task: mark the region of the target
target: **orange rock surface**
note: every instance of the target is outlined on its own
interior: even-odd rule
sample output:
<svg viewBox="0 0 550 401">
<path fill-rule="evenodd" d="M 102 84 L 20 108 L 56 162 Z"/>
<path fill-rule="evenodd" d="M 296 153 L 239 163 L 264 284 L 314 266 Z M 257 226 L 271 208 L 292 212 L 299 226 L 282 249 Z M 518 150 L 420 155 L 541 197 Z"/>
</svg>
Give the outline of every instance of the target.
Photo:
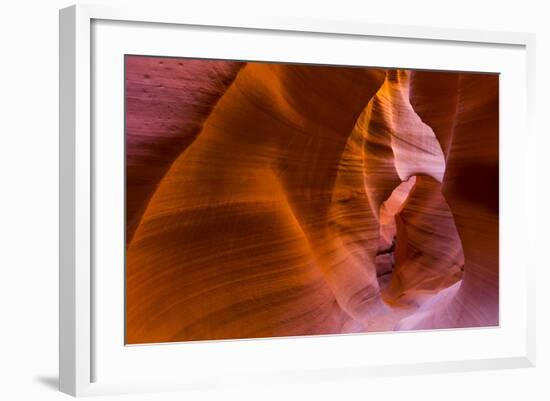
<svg viewBox="0 0 550 401">
<path fill-rule="evenodd" d="M 130 344 L 161 342 L 329 334 L 426 328 L 498 325 L 498 76 L 490 75 L 305 65 L 233 62 L 126 56 L 127 227 L 126 288 L 126 342 Z"/>
</svg>

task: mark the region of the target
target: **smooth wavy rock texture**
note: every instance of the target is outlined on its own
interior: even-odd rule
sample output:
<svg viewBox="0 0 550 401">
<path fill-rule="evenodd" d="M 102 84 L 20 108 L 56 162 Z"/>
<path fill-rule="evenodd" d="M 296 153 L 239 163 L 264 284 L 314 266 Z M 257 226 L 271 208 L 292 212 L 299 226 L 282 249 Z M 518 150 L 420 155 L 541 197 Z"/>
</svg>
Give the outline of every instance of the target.
<svg viewBox="0 0 550 401">
<path fill-rule="evenodd" d="M 126 56 L 126 343 L 133 344 L 428 329 L 492 326 L 499 324 L 498 275 L 498 75 L 374 68 Z"/>
</svg>

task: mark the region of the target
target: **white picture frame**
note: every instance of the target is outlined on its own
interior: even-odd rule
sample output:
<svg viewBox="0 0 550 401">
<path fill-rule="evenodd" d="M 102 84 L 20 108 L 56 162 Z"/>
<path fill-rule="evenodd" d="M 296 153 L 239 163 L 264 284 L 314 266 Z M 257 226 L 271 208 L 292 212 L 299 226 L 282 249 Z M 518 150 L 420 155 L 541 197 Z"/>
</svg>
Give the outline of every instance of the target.
<svg viewBox="0 0 550 401">
<path fill-rule="evenodd" d="M 93 126 L 98 125 L 92 100 L 94 68 L 102 68 L 94 58 L 105 44 L 105 38 L 117 31 L 117 40 L 112 36 L 113 47 L 120 43 L 123 30 L 135 37 L 143 27 L 156 27 L 160 35 L 167 35 L 167 30 L 189 27 L 204 27 L 228 36 L 227 29 L 252 35 L 256 32 L 266 33 L 266 40 L 277 40 L 277 34 L 329 38 L 336 36 L 355 40 L 365 38 L 383 39 L 388 43 L 403 41 L 437 44 L 444 55 L 445 46 L 455 46 L 452 51 L 469 48 L 485 51 L 483 46 L 508 49 L 518 69 L 510 71 L 510 84 L 518 88 L 520 108 L 524 107 L 510 124 L 522 131 L 522 143 L 511 142 L 501 150 L 502 160 L 509 166 L 518 162 L 518 168 L 503 170 L 510 182 L 523 183 L 522 191 L 511 188 L 512 204 L 509 227 L 533 234 L 535 217 L 535 139 L 532 127 L 534 104 L 534 35 L 521 33 L 491 32 L 392 25 L 376 25 L 360 21 L 326 21 L 263 17 L 250 15 L 237 18 L 220 15 L 188 15 L 184 10 L 166 10 L 151 8 L 117 8 L 101 5 L 79 5 L 60 10 L 60 339 L 60 390 L 73 396 L 126 392 L 210 387 L 252 382 L 280 382 L 410 374 L 535 366 L 534 252 L 520 259 L 521 279 L 514 280 L 520 289 L 513 295 L 504 284 L 501 294 L 504 306 L 514 304 L 513 297 L 518 297 L 517 322 L 510 323 L 512 335 L 503 338 L 497 333 L 506 331 L 506 326 L 496 330 L 461 330 L 460 341 L 475 343 L 477 336 L 484 335 L 487 342 L 495 343 L 495 349 L 485 352 L 474 350 L 464 358 L 441 355 L 441 359 L 421 360 L 411 353 L 406 361 L 385 360 L 382 356 L 372 363 L 362 363 L 351 358 L 330 366 L 330 347 L 342 346 L 342 342 L 364 345 L 364 338 L 356 336 L 334 336 L 324 340 L 323 349 L 328 350 L 329 362 L 304 364 L 292 369 L 285 369 L 285 360 L 273 356 L 283 349 L 314 354 L 322 348 L 317 338 L 301 339 L 298 348 L 294 339 L 251 341 L 213 342 L 187 350 L 190 358 L 214 357 L 233 358 L 240 355 L 247 362 L 247 351 L 271 359 L 275 369 L 258 369 L 258 374 L 228 373 L 229 366 L 209 376 L 199 369 L 189 369 L 185 378 L 157 376 L 145 371 L 133 380 L 132 371 L 125 377 L 118 377 L 112 372 L 99 381 L 97 357 L 118 369 L 117 363 L 135 364 L 142 359 L 145 365 L 166 357 L 176 345 L 150 345 L 145 352 L 127 351 L 121 342 L 119 352 L 131 354 L 130 360 L 109 359 L 104 332 L 98 334 L 96 326 L 100 323 L 105 327 L 111 319 L 95 314 L 94 293 L 105 281 L 94 273 L 94 247 L 94 233 L 97 229 L 94 190 L 98 154 L 104 148 L 95 144 Z M 399 346 L 416 348 L 427 341 L 435 343 L 455 334 L 449 331 L 436 333 L 418 332 L 400 336 Z M 112 281 L 112 287 L 101 289 L 102 297 L 120 298 L 117 291 L 123 291 L 119 281 Z M 499 73 L 499 57 L 495 57 L 487 69 Z M 505 250 L 508 259 L 516 261 L 518 250 Z M 380 334 L 370 337 L 374 343 L 391 334 Z M 115 163 L 107 153 L 100 155 L 108 163 Z M 240 53 L 220 53 L 219 58 L 230 57 Z M 97 39 L 94 43 L 94 24 L 98 24 Z M 270 349 L 262 349 L 270 341 L 276 345 Z M 455 69 L 467 69 L 467 60 Z M 439 67 L 452 66 L 452 60 L 448 60 Z M 503 90 L 501 96 L 506 96 L 511 91 Z"/>
</svg>

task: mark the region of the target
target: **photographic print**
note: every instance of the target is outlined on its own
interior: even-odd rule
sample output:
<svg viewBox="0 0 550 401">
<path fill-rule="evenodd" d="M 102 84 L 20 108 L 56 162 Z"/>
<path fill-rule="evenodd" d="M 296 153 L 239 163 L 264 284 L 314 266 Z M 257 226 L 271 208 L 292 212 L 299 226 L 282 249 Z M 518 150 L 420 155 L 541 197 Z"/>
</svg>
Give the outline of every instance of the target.
<svg viewBox="0 0 550 401">
<path fill-rule="evenodd" d="M 499 326 L 499 74 L 348 66 L 236 61 L 125 55 L 125 208 L 126 212 L 125 321 L 126 344 L 263 338 Z"/>
</svg>

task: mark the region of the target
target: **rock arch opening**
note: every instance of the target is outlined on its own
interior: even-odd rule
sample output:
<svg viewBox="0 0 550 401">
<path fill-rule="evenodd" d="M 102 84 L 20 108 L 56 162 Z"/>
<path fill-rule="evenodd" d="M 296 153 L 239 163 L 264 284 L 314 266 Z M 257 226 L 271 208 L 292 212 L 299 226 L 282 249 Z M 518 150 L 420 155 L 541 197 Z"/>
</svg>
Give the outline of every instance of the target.
<svg viewBox="0 0 550 401">
<path fill-rule="evenodd" d="M 441 183 L 429 176 L 419 175 L 411 177 L 397 186 L 386 201 L 382 203 L 379 213 L 379 243 L 375 262 L 378 279 L 384 300 L 389 303 L 415 307 L 421 306 L 425 301 L 437 293 L 457 283 L 462 279 L 464 264 L 464 254 L 453 216 L 442 193 Z"/>
</svg>

